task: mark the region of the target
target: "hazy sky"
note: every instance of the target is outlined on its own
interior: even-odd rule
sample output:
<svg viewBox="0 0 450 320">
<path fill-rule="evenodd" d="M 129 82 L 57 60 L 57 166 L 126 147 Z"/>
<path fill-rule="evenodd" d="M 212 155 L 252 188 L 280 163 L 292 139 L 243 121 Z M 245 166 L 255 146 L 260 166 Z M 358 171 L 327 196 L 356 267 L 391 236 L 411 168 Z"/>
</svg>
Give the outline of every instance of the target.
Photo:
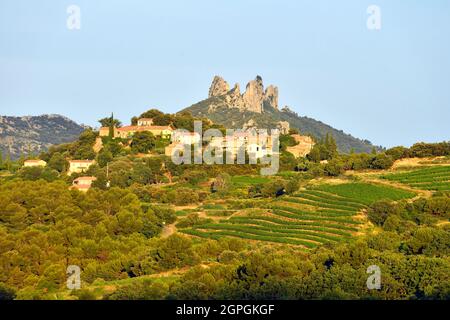
<svg viewBox="0 0 450 320">
<path fill-rule="evenodd" d="M 287 105 L 300 114 L 315 118 L 354 135 L 388 147 L 401 144 L 409 145 L 417 141 L 432 141 L 450 140 L 450 0 L 350 0 L 346 1 L 296 0 L 140 0 L 75 0 L 69 1 L 47 0 L 0 0 L 0 115 L 36 115 L 46 113 L 60 113 L 85 124 L 97 125 L 96 120 L 113 112 L 126 124 L 132 116 L 154 107 L 169 112 L 175 112 L 207 97 L 209 86 L 214 75 L 220 74 L 232 85 L 238 81 L 242 88 L 259 73 L 265 83 L 279 86 L 280 106 Z M 69 30 L 66 25 L 67 7 L 73 3 L 81 8 L 81 30 Z M 381 31 L 372 31 L 367 28 L 367 9 L 372 3 L 381 7 Z"/>
</svg>

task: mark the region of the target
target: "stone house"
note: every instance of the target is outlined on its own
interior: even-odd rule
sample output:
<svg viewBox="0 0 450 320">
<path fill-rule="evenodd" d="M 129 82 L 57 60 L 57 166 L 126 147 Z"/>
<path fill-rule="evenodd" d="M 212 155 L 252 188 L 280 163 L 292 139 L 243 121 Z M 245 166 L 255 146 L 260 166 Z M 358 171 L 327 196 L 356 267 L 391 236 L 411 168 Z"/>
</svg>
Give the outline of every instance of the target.
<svg viewBox="0 0 450 320">
<path fill-rule="evenodd" d="M 95 160 L 69 160 L 69 164 L 68 175 L 70 175 L 73 173 L 81 173 L 87 171 L 91 165 L 95 164 Z"/>
<path fill-rule="evenodd" d="M 153 124 L 153 119 L 151 118 L 140 118 L 142 119 L 138 119 L 137 124 L 139 126 L 152 126 Z"/>
<path fill-rule="evenodd" d="M 42 167 L 46 166 L 47 163 L 45 161 L 41 160 L 25 160 L 23 166 L 26 167 Z"/>
</svg>

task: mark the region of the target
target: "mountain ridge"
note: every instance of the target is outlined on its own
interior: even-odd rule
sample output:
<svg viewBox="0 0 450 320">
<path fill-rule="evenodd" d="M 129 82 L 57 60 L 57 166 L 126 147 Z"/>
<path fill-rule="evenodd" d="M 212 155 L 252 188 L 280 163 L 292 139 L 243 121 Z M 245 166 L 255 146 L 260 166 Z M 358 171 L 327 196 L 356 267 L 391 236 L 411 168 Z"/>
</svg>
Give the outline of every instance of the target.
<svg viewBox="0 0 450 320">
<path fill-rule="evenodd" d="M 57 114 L 43 114 L 36 116 L 0 116 L 0 150 L 3 155 L 8 155 L 13 159 L 17 159 L 22 155 L 37 154 L 47 150 L 52 145 L 71 142 L 76 140 L 81 132 L 87 127 L 79 124 L 65 116 Z"/>
</svg>

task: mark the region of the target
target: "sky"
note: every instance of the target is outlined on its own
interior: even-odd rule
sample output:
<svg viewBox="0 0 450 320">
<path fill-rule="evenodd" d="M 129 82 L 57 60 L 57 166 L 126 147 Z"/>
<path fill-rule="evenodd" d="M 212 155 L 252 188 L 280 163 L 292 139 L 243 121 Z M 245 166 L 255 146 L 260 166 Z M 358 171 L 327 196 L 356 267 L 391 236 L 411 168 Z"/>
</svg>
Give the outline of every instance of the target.
<svg viewBox="0 0 450 320">
<path fill-rule="evenodd" d="M 173 113 L 206 98 L 213 75 L 220 75 L 232 85 L 239 82 L 242 90 L 248 81 L 260 74 L 266 86 L 272 84 L 279 86 L 279 106 L 287 105 L 298 114 L 314 118 L 353 135 L 386 147 L 401 145 L 409 146 L 418 141 L 435 142 L 450 139 L 450 0 L 347 0 L 343 1 L 329 0 L 110 0 L 0 0 L 0 115 L 33 115 L 59 113 L 85 125 L 98 126 L 97 120 L 113 113 L 124 123 L 129 123 L 131 117 L 151 108 Z M 379 6 L 381 29 L 373 31 L 367 27 L 369 5 Z M 80 29 L 69 29 L 67 7 L 74 4 L 80 8 Z"/>
</svg>

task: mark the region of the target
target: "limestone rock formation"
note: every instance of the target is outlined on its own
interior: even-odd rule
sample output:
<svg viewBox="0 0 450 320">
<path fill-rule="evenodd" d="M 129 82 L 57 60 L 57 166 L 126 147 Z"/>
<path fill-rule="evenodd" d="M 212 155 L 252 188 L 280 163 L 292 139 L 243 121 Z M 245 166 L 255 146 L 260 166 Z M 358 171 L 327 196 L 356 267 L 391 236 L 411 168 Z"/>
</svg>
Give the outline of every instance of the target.
<svg viewBox="0 0 450 320">
<path fill-rule="evenodd" d="M 309 136 L 304 136 L 297 134 L 292 135 L 292 136 L 295 140 L 297 143 L 297 145 L 289 147 L 287 147 L 287 151 L 291 153 L 296 157 L 304 157 L 311 152 L 312 149 L 315 143 L 314 143 L 313 139 Z"/>
<path fill-rule="evenodd" d="M 283 133 L 289 132 L 289 127 L 310 133 L 318 139 L 324 139 L 327 134 L 333 134 L 340 152 L 349 153 L 352 149 L 356 152 L 370 152 L 374 146 L 369 141 L 356 138 L 344 132 L 324 123 L 305 116 L 300 116 L 287 106 L 280 105 L 278 87 L 270 85 L 264 88 L 262 78 L 258 77 L 249 83 L 244 94 L 240 91 L 239 85 L 235 85 L 232 89 L 228 91 L 228 85 L 221 77 L 215 77 L 210 90 L 210 97 L 194 104 L 184 110 L 190 112 L 193 116 L 206 117 L 217 123 L 229 128 L 249 128 L 253 126 L 260 128 L 272 129 L 277 128 Z M 309 138 L 301 138 L 298 146 L 293 146 L 291 150 L 297 155 L 303 155 L 308 153 L 313 143 Z M 381 146 L 376 149 L 382 150 Z"/>
<path fill-rule="evenodd" d="M 270 85 L 264 91 L 263 79 L 259 76 L 258 76 L 247 84 L 245 92 L 241 95 L 239 84 L 237 84 L 230 90 L 229 84 L 224 79 L 219 76 L 215 76 L 209 90 L 209 98 L 218 97 L 222 99 L 226 107 L 239 109 L 240 113 L 246 111 L 258 113 L 263 113 L 264 105 L 269 105 L 278 110 L 278 89 L 276 86 Z M 214 103 L 210 104 L 208 109 L 208 113 L 214 112 L 218 106 L 217 101 L 214 101 Z"/>
<path fill-rule="evenodd" d="M 209 90 L 209 97 L 216 97 L 221 96 L 227 94 L 230 89 L 229 85 L 224 79 L 219 76 L 215 76 Z"/>
<path fill-rule="evenodd" d="M 239 84 L 236 83 L 233 89 L 231 89 L 225 97 L 226 103 L 230 108 L 236 108 L 240 110 L 240 111 L 244 111 L 245 109 L 245 105 L 244 100 L 240 92 L 240 88 Z"/>
<path fill-rule="evenodd" d="M 289 122 L 285 121 L 279 121 L 277 124 L 277 128 L 278 128 L 281 134 L 288 134 L 290 129 L 290 126 Z"/>
<path fill-rule="evenodd" d="M 270 105 L 276 109 L 278 109 L 278 87 L 271 85 L 270 85 L 266 88 L 265 93 L 265 101 L 267 101 Z"/>
<path fill-rule="evenodd" d="M 247 84 L 245 93 L 243 94 L 243 98 L 246 110 L 252 112 L 261 113 L 263 108 L 262 109 L 264 98 L 264 88 L 262 78 L 259 76 L 257 76 L 256 79 L 251 81 Z"/>
</svg>

